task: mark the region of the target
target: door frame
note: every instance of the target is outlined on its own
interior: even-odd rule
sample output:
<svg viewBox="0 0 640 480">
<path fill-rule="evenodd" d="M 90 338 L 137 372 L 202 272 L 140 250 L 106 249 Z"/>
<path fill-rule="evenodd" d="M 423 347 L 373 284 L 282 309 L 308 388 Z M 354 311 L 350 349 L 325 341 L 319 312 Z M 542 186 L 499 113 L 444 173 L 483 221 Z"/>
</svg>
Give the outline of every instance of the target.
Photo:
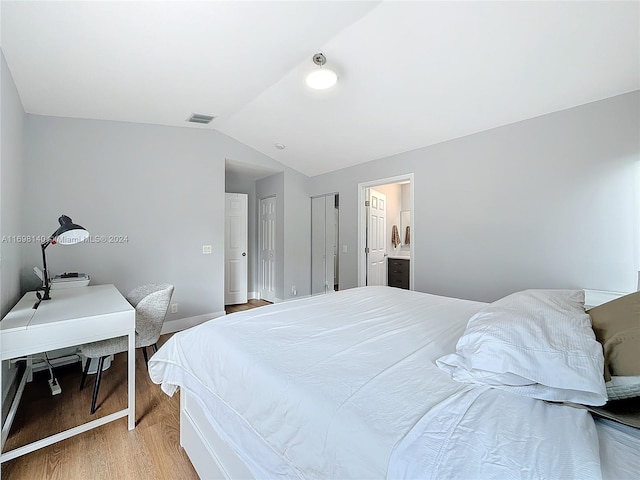
<svg viewBox="0 0 640 480">
<path fill-rule="evenodd" d="M 414 173 L 408 173 L 406 174 L 384 178 L 367 182 L 358 183 L 358 217 L 357 264 L 358 274 L 357 278 L 359 287 L 366 285 L 366 255 L 365 251 L 366 245 L 366 210 L 365 206 L 366 196 L 366 189 L 372 187 L 409 181 L 410 189 L 410 200 L 411 222 L 410 222 L 412 237 L 414 236 L 414 225 L 415 221 L 414 204 Z M 414 249 L 415 243 L 412 238 L 410 245 L 410 255 L 412 267 L 410 269 L 410 290 L 414 290 L 414 264 L 415 254 Z"/>
</svg>

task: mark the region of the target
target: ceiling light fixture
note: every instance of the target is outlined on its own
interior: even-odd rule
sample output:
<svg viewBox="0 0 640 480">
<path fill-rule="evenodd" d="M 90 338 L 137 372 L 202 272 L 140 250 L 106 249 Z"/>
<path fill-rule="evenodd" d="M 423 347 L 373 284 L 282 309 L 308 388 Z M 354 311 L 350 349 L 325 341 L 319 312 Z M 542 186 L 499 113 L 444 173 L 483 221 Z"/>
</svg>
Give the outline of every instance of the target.
<svg viewBox="0 0 640 480">
<path fill-rule="evenodd" d="M 313 56 L 312 60 L 319 68 L 315 69 L 307 75 L 306 80 L 307 85 L 312 89 L 321 90 L 328 89 L 336 84 L 338 78 L 336 73 L 332 70 L 328 68 L 323 68 L 326 62 L 326 58 L 322 53 L 318 53 Z"/>
</svg>

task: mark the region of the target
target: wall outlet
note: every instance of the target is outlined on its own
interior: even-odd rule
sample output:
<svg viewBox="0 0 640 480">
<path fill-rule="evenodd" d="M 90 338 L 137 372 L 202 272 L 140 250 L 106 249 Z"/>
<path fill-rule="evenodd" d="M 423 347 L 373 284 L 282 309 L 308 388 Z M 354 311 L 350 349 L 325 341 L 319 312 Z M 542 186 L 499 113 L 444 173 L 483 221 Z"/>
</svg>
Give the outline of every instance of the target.
<svg viewBox="0 0 640 480">
<path fill-rule="evenodd" d="M 293 296 L 297 296 L 297 290 L 296 286 L 292 286 L 291 288 L 291 292 Z"/>
<path fill-rule="evenodd" d="M 207 254 L 212 254 L 212 246 L 210 245 L 203 245 L 202 248 L 202 254 L 209 255 Z"/>
<path fill-rule="evenodd" d="M 174 314 L 178 312 L 178 304 L 176 303 L 172 303 L 170 307 L 170 311 L 173 315 Z"/>
</svg>

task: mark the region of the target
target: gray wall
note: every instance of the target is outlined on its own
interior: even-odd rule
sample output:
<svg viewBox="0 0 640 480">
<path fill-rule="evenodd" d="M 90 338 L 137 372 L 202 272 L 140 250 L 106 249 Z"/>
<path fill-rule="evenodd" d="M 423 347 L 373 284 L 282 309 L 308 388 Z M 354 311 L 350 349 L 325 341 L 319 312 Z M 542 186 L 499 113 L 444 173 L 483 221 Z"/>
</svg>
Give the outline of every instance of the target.
<svg viewBox="0 0 640 480">
<path fill-rule="evenodd" d="M 308 177 L 280 164 L 281 172 L 256 180 L 246 175 L 227 171 L 226 178 L 226 192 L 247 193 L 249 197 L 249 291 L 259 293 L 259 273 L 258 216 L 260 199 L 270 196 L 276 196 L 277 213 L 276 290 L 276 299 L 281 300 L 293 297 L 292 286 L 296 289 L 297 295 L 308 295 L 310 291 L 310 201 L 308 193 Z"/>
<path fill-rule="evenodd" d="M 284 244 L 285 259 L 284 266 L 284 297 L 280 298 L 288 299 L 293 297 L 292 287 L 296 286 L 297 296 L 309 295 L 311 291 L 311 202 L 309 192 L 308 177 L 291 170 L 285 172 L 285 201 L 283 214 L 285 219 Z"/>
<path fill-rule="evenodd" d="M 357 183 L 414 172 L 415 181 L 412 241 L 416 250 L 412 260 L 416 290 L 472 299 L 491 301 L 511 292 L 525 288 L 585 288 L 618 291 L 635 291 L 639 257 L 639 229 L 640 92 L 631 93 L 532 119 L 312 178 L 310 184 L 310 195 L 336 191 L 340 194 L 340 244 L 348 246 L 348 253 L 340 253 L 341 288 L 357 286 Z"/>
<path fill-rule="evenodd" d="M 0 232 L 4 239 L 1 245 L 1 275 L 0 312 L 3 317 L 14 305 L 18 300 L 21 294 L 19 281 L 23 244 L 14 243 L 12 237 L 23 233 L 21 208 L 23 178 L 22 167 L 24 110 L 3 54 L 1 60 L 1 134 L 0 203 Z"/>
<path fill-rule="evenodd" d="M 27 115 L 25 126 L 25 185 L 23 198 L 26 233 L 48 235 L 56 228 L 58 215 L 64 213 L 89 230 L 92 235 L 127 235 L 126 243 L 91 243 L 72 246 L 54 246 L 47 249 L 47 259 L 52 272 L 85 271 L 92 276 L 92 284 L 114 283 L 123 292 L 146 282 L 171 282 L 176 288 L 172 302 L 180 304 L 178 314 L 168 314 L 166 322 L 224 311 L 223 296 L 225 158 L 244 159 L 256 163 L 274 161 L 227 136 L 211 130 Z M 39 248 L 30 248 L 25 253 L 23 268 L 23 289 L 31 288 L 35 279 L 31 271 L 32 265 L 40 265 Z M 213 246 L 213 255 L 202 255 L 204 244 Z"/>
<path fill-rule="evenodd" d="M 23 175 L 22 171 L 24 110 L 3 54 L 0 53 L 0 82 L 1 86 L 0 105 L 0 235 L 3 239 L 0 248 L 0 319 L 10 310 L 20 298 L 20 272 L 23 244 L 13 243 L 13 236 L 23 235 L 21 210 Z M 10 367 L 9 362 L 2 362 L 2 396 L 4 401 L 17 370 Z"/>
</svg>

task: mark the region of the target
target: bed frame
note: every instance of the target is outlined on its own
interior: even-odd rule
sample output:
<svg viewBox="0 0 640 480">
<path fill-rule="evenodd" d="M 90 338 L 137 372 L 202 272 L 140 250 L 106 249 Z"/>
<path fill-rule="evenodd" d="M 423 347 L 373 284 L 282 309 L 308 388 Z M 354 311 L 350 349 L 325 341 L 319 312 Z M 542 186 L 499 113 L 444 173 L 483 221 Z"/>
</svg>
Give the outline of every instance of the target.
<svg viewBox="0 0 640 480">
<path fill-rule="evenodd" d="M 186 452 L 200 478 L 205 479 L 227 480 L 236 479 L 250 479 L 254 478 L 245 465 L 220 437 L 206 418 L 202 409 L 186 390 L 180 389 L 180 443 Z"/>
</svg>

